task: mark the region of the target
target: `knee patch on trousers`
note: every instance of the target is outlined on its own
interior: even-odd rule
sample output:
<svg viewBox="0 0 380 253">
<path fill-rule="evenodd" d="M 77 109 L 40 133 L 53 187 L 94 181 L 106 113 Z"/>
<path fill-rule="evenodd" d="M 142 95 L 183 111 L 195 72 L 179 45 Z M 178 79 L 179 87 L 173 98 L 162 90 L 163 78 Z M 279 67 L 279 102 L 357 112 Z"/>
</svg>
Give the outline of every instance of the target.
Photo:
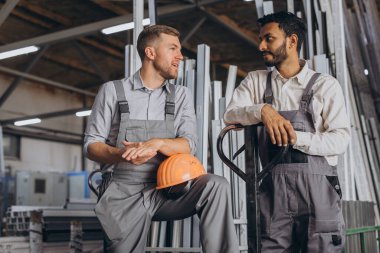
<svg viewBox="0 0 380 253">
<path fill-rule="evenodd" d="M 318 252 L 342 252 L 344 246 L 345 238 L 344 239 L 343 225 L 339 221 L 331 220 L 316 220 L 314 226 L 315 224 L 314 233 L 309 236 L 308 249 L 318 249 Z"/>
</svg>

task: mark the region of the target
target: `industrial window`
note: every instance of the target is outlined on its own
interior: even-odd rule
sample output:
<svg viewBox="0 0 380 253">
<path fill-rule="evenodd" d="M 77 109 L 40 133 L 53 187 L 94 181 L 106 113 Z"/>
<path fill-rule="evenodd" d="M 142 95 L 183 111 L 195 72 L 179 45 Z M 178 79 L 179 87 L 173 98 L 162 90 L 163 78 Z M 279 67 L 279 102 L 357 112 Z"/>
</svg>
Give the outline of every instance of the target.
<svg viewBox="0 0 380 253">
<path fill-rule="evenodd" d="M 46 180 L 44 179 L 35 179 L 35 185 L 34 189 L 35 187 L 34 193 L 45 193 L 46 184 Z"/>
<path fill-rule="evenodd" d="M 16 135 L 7 134 L 3 134 L 3 141 L 4 155 L 6 158 L 10 158 L 19 159 L 20 157 L 20 136 Z"/>
</svg>

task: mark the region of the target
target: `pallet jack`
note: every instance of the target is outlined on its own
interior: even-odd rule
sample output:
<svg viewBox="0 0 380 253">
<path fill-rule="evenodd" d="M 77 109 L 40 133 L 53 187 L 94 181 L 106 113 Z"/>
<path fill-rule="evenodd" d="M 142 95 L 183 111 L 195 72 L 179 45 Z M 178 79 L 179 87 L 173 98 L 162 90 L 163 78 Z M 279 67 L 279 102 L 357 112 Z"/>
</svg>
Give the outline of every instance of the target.
<svg viewBox="0 0 380 253">
<path fill-rule="evenodd" d="M 246 182 L 247 188 L 247 214 L 253 214 L 251 215 L 247 215 L 248 225 L 248 253 L 261 253 L 260 223 L 260 208 L 258 200 L 259 194 L 259 183 L 270 173 L 274 166 L 280 162 L 288 150 L 289 146 L 282 147 L 277 155 L 260 171 L 259 156 L 258 131 L 265 131 L 264 126 L 261 122 L 260 124 L 245 126 L 238 124 L 228 126 L 222 129 L 217 140 L 217 151 L 223 163 L 224 163 L 242 179 Z M 227 133 L 232 130 L 241 130 L 244 129 L 244 136 L 245 144 L 233 155 L 233 159 L 245 150 L 245 160 L 246 172 L 244 172 L 239 168 L 224 154 L 222 146 L 223 140 Z"/>
</svg>

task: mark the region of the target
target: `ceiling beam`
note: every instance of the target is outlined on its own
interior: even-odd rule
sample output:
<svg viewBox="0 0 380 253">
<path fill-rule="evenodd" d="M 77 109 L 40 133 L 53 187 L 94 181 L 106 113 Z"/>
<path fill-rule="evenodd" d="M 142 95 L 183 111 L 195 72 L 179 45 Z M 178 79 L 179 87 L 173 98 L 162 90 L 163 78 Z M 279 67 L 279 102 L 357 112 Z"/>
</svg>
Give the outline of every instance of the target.
<svg viewBox="0 0 380 253">
<path fill-rule="evenodd" d="M 223 15 L 220 15 L 213 13 L 202 6 L 197 7 L 210 18 L 210 19 L 226 28 L 233 33 L 237 35 L 244 40 L 250 44 L 258 48 L 259 43 L 259 39 L 257 34 L 254 33 L 239 26 L 238 23 L 233 20 L 227 16 Z"/>
<path fill-rule="evenodd" d="M 12 11 L 15 7 L 18 4 L 19 0 L 7 0 L 5 4 L 2 7 L 0 11 L 0 26 L 2 25 Z"/>
<path fill-rule="evenodd" d="M 123 43 L 111 38 L 107 38 L 106 43 L 97 40 L 84 37 L 78 39 L 78 41 L 79 41 L 84 44 L 92 47 L 102 51 L 106 53 L 119 59 L 124 60 L 124 56 L 123 51 L 125 44 L 121 44 Z"/>
<path fill-rule="evenodd" d="M 131 22 L 133 18 L 133 14 L 128 14 L 126 15 L 117 17 L 88 24 L 64 30 L 20 41 L 1 46 L 0 47 L 0 52 L 3 52 L 20 48 L 33 45 L 42 45 L 70 39 L 86 35 L 97 32 L 104 28 L 121 24 L 127 22 Z M 178 13 L 192 9 L 193 9 L 197 6 L 193 4 L 185 5 L 181 4 L 177 4 L 164 7 L 158 9 L 158 15 L 163 16 Z"/>
<path fill-rule="evenodd" d="M 187 2 L 193 3 L 199 5 L 197 6 L 206 5 L 213 4 L 215 3 L 225 1 L 223 0 L 187 0 Z"/>
<path fill-rule="evenodd" d="M 0 72 L 2 72 L 13 75 L 17 76 L 21 76 L 27 79 L 48 85 L 67 90 L 94 97 L 96 96 L 96 93 L 90 92 L 82 89 L 76 88 L 72 86 L 58 82 L 40 77 L 33 75 L 29 74 L 16 70 L 2 66 L 0 66 Z"/>
<path fill-rule="evenodd" d="M 19 4 L 20 7 L 24 7 L 28 12 L 33 12 L 46 18 L 58 23 L 63 24 L 71 24 L 72 21 L 68 18 L 55 12 L 54 10 L 48 8 L 44 8 L 36 1 L 26 1 L 21 1 Z"/>
<path fill-rule="evenodd" d="M 108 80 L 108 76 L 103 70 L 97 63 L 96 61 L 92 59 L 86 51 L 78 42 L 74 41 L 74 43 L 80 54 L 88 63 L 102 80 L 104 83 Z"/>
<path fill-rule="evenodd" d="M 91 1 L 105 9 L 109 10 L 119 15 L 123 15 L 130 14 L 130 12 L 122 8 L 121 8 L 115 4 L 110 1 L 98 0 Z"/>
<path fill-rule="evenodd" d="M 53 53 L 55 52 L 48 52 L 50 53 L 46 53 L 43 57 L 43 59 L 62 66 L 67 67 L 74 70 L 82 72 L 86 74 L 91 75 L 95 77 L 98 77 L 98 73 L 90 66 L 84 62 L 79 59 L 75 59 L 72 57 L 68 57 L 64 55 L 58 54 Z"/>
<path fill-rule="evenodd" d="M 25 77 L 19 76 L 18 76 L 8 87 L 1 97 L 0 98 L 0 108 L 4 103 L 17 87 L 21 82 L 24 78 Z M 33 60 L 29 62 L 27 67 L 25 68 L 24 73 L 29 73 L 30 71 L 40 59 L 46 51 L 48 47 L 49 46 L 45 46 L 33 59 Z"/>
<path fill-rule="evenodd" d="M 51 24 L 47 21 L 37 18 L 25 9 L 17 8 L 15 8 L 12 12 L 11 14 L 21 19 L 22 20 L 29 22 L 31 22 L 45 28 L 50 28 L 51 26 Z M 1 2 L 0 5 L 1 6 L 2 6 Z"/>
<path fill-rule="evenodd" d="M 44 22 L 40 19 L 36 19 L 31 13 L 35 13 L 46 18 L 51 20 L 63 26 L 72 26 L 71 20 L 66 18 L 66 17 L 35 5 L 30 3 L 22 2 L 21 1 L 20 6 L 24 7 L 28 10 L 33 12 L 27 13 L 23 10 L 17 10 L 16 8 L 12 14 L 13 14 L 19 18 L 37 25 L 50 30 L 55 29 L 55 26 L 48 22 Z M 124 59 L 124 55 L 121 50 L 124 48 L 124 44 L 123 44 L 117 40 L 110 37 L 107 38 L 107 43 L 90 38 L 83 37 L 78 40 L 84 44 L 89 45 L 95 48 L 103 51 L 110 55 L 114 56 L 121 59 Z M 109 44 L 109 46 L 106 45 Z M 117 49 L 120 48 L 120 50 Z"/>
<path fill-rule="evenodd" d="M 16 121 L 20 121 L 30 119 L 37 118 L 44 119 L 56 117 L 67 116 L 74 116 L 76 112 L 87 110 L 89 110 L 92 108 L 86 107 L 84 108 L 80 108 L 70 109 L 62 111 L 59 111 L 47 113 L 32 115 L 25 116 L 21 117 L 3 120 L 0 120 L 0 125 L 4 126 L 5 125 L 12 124 Z"/>
<path fill-rule="evenodd" d="M 55 134 L 58 135 L 72 136 L 81 138 L 83 137 L 83 133 L 77 133 L 61 130 L 49 128 L 37 126 L 38 125 L 25 125 L 27 126 L 23 126 L 23 128 L 28 128 L 37 131 L 47 131 Z"/>
<path fill-rule="evenodd" d="M 20 127 L 16 128 L 10 127 L 4 127 L 3 130 L 4 133 L 22 136 L 22 137 L 26 137 L 35 139 L 42 140 L 58 142 L 67 144 L 82 145 L 83 145 L 83 140 L 78 138 L 74 138 L 57 136 L 57 135 L 53 130 L 52 134 L 49 130 L 45 131 L 29 131 L 24 128 L 26 127 Z"/>
<path fill-rule="evenodd" d="M 185 44 L 198 30 L 203 24 L 207 19 L 206 17 L 202 17 L 202 19 L 189 31 L 181 42 L 181 44 Z"/>
<path fill-rule="evenodd" d="M 54 29 L 54 25 L 49 23 L 43 22 L 35 18 L 31 14 L 35 13 L 53 21 L 60 25 L 67 26 L 71 26 L 71 20 L 59 14 L 55 13 L 48 9 L 42 8 L 34 4 L 27 2 L 20 2 L 19 5 L 27 10 L 32 11 L 27 13 L 22 9 L 16 10 L 11 13 L 20 18 L 26 20 L 47 29 Z M 120 59 L 124 59 L 124 55 L 122 51 L 124 44 L 120 43 L 112 38 L 107 38 L 107 44 L 92 38 L 84 37 L 79 39 L 80 42 L 100 50 L 108 54 L 116 57 Z M 52 53 L 54 54 L 46 54 L 42 57 L 46 60 L 62 65 L 67 66 L 73 69 L 84 72 L 84 73 L 97 76 L 97 72 L 90 68 L 86 65 L 79 61 L 65 57 L 60 57 L 59 55 Z M 25 70 L 24 73 L 28 73 Z"/>
</svg>

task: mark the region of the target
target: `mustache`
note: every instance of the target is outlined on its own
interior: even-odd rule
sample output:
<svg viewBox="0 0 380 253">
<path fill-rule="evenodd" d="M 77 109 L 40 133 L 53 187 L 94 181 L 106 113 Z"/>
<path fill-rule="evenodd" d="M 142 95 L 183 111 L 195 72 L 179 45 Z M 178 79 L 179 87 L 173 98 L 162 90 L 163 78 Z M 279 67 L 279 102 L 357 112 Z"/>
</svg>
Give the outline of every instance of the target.
<svg viewBox="0 0 380 253">
<path fill-rule="evenodd" d="M 265 56 L 267 54 L 273 55 L 274 54 L 269 51 L 262 51 L 262 56 Z"/>
</svg>

